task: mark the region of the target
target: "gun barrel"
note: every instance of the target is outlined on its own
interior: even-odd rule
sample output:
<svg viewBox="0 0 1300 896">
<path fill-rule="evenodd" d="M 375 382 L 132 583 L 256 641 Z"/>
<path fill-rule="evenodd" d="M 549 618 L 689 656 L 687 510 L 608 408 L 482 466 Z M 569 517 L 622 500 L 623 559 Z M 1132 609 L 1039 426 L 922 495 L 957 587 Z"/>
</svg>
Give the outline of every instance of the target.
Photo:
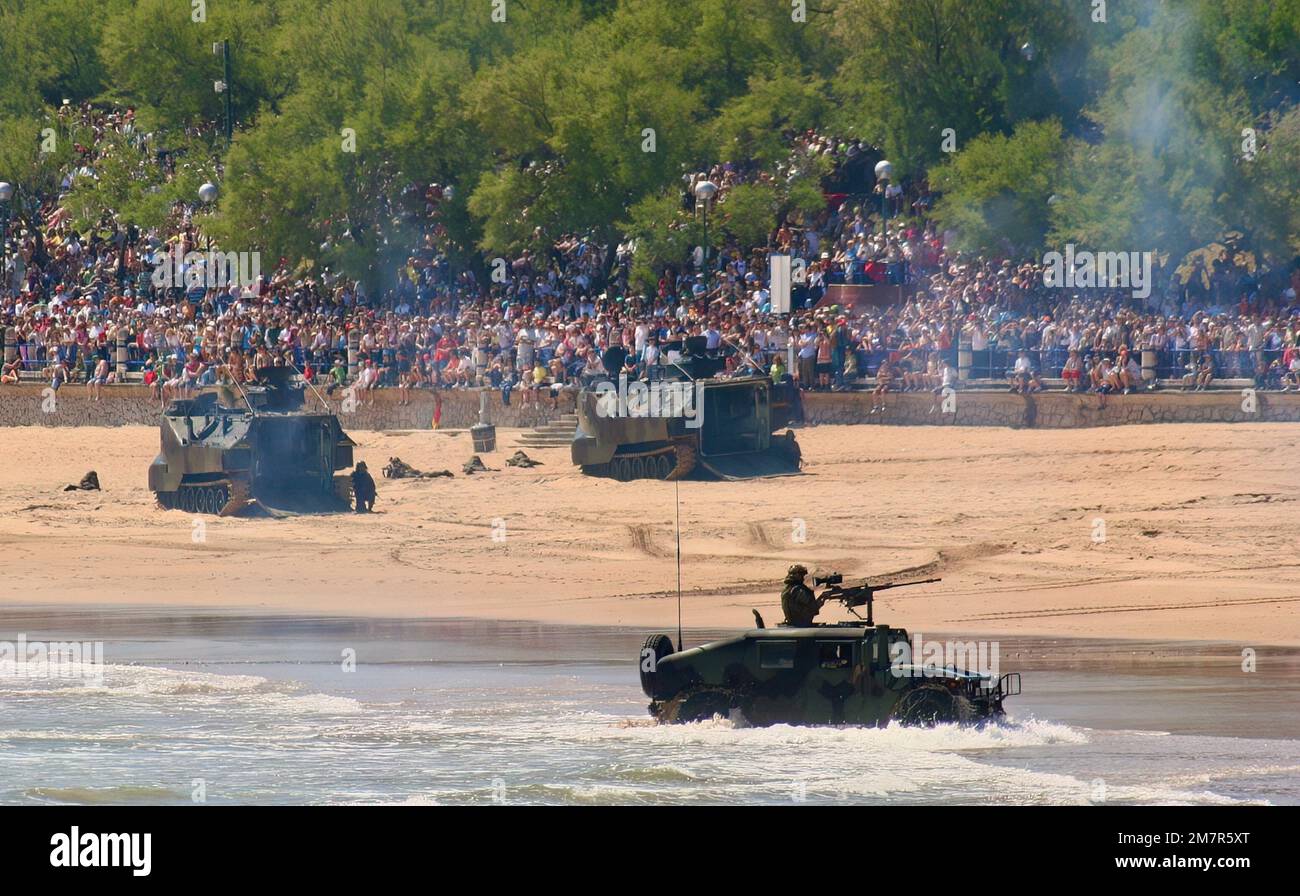
<svg viewBox="0 0 1300 896">
<path fill-rule="evenodd" d="M 875 586 L 871 588 L 875 591 L 884 590 L 892 588 L 932 583 L 941 582 L 941 578 L 932 578 L 907 582 L 898 582 Z"/>
</svg>

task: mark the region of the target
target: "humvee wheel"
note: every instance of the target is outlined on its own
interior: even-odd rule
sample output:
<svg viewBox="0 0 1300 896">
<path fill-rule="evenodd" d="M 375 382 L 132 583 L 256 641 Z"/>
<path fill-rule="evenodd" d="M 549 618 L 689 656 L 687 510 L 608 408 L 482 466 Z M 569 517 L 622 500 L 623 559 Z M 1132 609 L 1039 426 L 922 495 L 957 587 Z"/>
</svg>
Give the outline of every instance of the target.
<svg viewBox="0 0 1300 896">
<path fill-rule="evenodd" d="M 661 720 L 682 723 L 711 720 L 716 714 L 728 719 L 732 710 L 738 707 L 731 692 L 721 688 L 704 687 L 684 692 L 664 704 Z"/>
<path fill-rule="evenodd" d="M 638 664 L 642 689 L 647 696 L 656 697 L 655 685 L 657 677 L 657 666 L 658 662 L 675 651 L 672 641 L 666 634 L 655 634 L 647 637 L 644 642 L 638 658 Z"/>
<path fill-rule="evenodd" d="M 904 725 L 929 726 L 940 724 L 957 724 L 970 721 L 974 716 L 973 706 L 965 697 L 938 683 L 926 683 L 912 688 L 903 694 L 894 709 L 892 717 Z"/>
</svg>

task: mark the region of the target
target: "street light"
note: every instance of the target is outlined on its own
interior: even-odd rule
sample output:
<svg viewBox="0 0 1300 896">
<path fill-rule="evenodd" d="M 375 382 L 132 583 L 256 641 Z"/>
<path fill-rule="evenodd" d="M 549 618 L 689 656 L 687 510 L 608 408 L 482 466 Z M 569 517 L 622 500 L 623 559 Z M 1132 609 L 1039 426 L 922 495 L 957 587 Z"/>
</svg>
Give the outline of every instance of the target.
<svg viewBox="0 0 1300 896">
<path fill-rule="evenodd" d="M 705 294 L 709 292 L 709 249 L 707 213 L 709 204 L 718 191 L 718 186 L 709 180 L 705 179 L 698 182 L 693 189 L 697 202 L 703 202 L 703 215 L 704 243 L 703 250 L 704 260 Z"/>
<path fill-rule="evenodd" d="M 231 142 L 233 135 L 232 86 L 232 63 L 229 39 L 212 43 L 213 54 L 221 56 L 223 61 L 223 78 L 213 82 L 215 92 L 223 96 L 224 100 L 225 122 L 225 132 L 227 147 Z"/>
<path fill-rule="evenodd" d="M 892 176 L 892 165 L 888 160 L 882 159 L 874 166 L 874 172 L 881 189 L 882 237 L 886 235 L 887 205 L 886 195 L 889 182 Z"/>
<path fill-rule="evenodd" d="M 7 246 L 10 211 L 9 202 L 13 194 L 13 186 L 7 182 L 0 182 L 0 292 L 7 291 L 9 282 L 7 274 Z"/>
<path fill-rule="evenodd" d="M 198 188 L 198 195 L 201 201 L 206 205 L 210 206 L 216 199 L 218 192 L 218 188 L 210 182 L 206 182 Z M 207 248 L 211 250 L 211 235 L 207 236 Z"/>
</svg>

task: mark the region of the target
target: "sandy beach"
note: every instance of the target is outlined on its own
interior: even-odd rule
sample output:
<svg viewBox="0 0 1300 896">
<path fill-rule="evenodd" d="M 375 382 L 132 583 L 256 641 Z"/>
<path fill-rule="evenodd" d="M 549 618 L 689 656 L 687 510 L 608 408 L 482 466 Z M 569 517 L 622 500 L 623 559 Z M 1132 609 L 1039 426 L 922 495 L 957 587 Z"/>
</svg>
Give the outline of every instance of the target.
<svg viewBox="0 0 1300 896">
<path fill-rule="evenodd" d="M 1300 644 L 1300 562 L 1296 557 L 1296 431 L 1287 425 L 1160 425 L 1057 431 L 968 428 L 822 426 L 799 431 L 807 465 L 803 476 L 738 483 L 680 483 L 684 616 L 687 626 L 750 627 L 752 607 L 778 622 L 780 578 L 793 561 L 852 577 L 943 578 L 943 582 L 885 593 L 877 603 L 878 620 L 928 631 Z M 529 449 L 544 465 L 527 470 L 504 466 L 519 433 L 500 429 L 497 452 L 482 457 L 496 472 L 464 477 L 459 467 L 473 452 L 468 434 L 350 432 L 375 472 L 394 454 L 423 470 L 452 469 L 453 480 L 381 482 L 377 513 L 273 518 L 205 518 L 157 508 L 145 479 L 159 439 L 154 428 L 14 428 L 0 430 L 0 535 L 8 574 L 4 605 L 167 606 L 269 612 L 407 617 L 471 617 L 672 628 L 677 622 L 673 484 L 648 481 L 621 483 L 584 477 L 569 463 L 567 449 Z M 92 467 L 99 475 L 103 492 L 62 492 Z"/>
</svg>

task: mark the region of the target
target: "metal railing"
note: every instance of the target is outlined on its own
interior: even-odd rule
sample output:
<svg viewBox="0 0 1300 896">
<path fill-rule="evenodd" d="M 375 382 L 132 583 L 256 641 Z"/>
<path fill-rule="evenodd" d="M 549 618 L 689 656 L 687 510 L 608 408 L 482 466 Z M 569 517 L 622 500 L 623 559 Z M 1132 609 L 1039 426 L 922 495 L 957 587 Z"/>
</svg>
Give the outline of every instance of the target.
<svg viewBox="0 0 1300 896">
<path fill-rule="evenodd" d="M 1280 366 L 1284 353 L 1282 349 L 1239 350 L 1213 349 L 1207 351 L 1186 349 L 1145 350 L 1133 348 L 1128 354 L 1139 366 L 1143 380 L 1177 384 L 1199 367 L 1199 363 L 1206 354 L 1210 358 L 1214 380 L 1252 380 L 1259 388 L 1282 388 L 1287 371 Z M 966 345 L 941 350 L 919 349 L 910 352 L 911 373 L 926 373 L 931 358 L 948 361 L 962 381 L 1009 383 L 1022 350 L 1026 353 L 1032 370 L 1045 380 L 1061 379 L 1063 369 L 1069 357 L 1069 349 L 1061 347 L 1036 348 L 1029 350 L 994 345 L 977 351 Z M 858 367 L 854 381 L 874 380 L 886 358 L 894 362 L 896 380 L 905 372 L 896 365 L 899 359 L 908 354 L 897 349 L 857 349 L 851 351 Z M 1078 354 L 1084 365 L 1081 374 L 1086 386 L 1088 366 L 1098 356 L 1106 356 L 1114 365 L 1119 351 L 1086 350 Z"/>
<path fill-rule="evenodd" d="M 1275 361 L 1281 362 L 1283 350 L 1189 349 L 1131 349 L 1129 355 L 1143 371 L 1144 378 L 1165 381 L 1179 381 L 1193 370 L 1203 356 L 1210 356 L 1214 379 L 1267 379 L 1266 373 Z M 1043 378 L 1059 378 L 1070 352 L 1064 347 L 1025 349 L 1000 347 L 995 344 L 984 350 L 969 350 L 970 359 L 965 378 L 975 380 L 1008 380 L 1022 351 L 1027 354 L 1032 368 Z M 1119 354 L 1118 350 L 1089 350 L 1079 351 L 1080 360 L 1085 362 L 1098 356 L 1104 356 L 1115 362 Z"/>
</svg>

